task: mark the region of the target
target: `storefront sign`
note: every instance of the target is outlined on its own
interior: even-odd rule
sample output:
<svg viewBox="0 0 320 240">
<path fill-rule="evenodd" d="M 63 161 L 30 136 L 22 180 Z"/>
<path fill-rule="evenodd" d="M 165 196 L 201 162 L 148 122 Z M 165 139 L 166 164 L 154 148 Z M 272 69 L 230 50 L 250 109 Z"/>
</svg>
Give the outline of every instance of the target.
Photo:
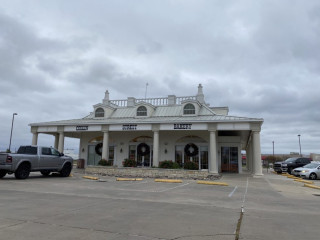
<svg viewBox="0 0 320 240">
<path fill-rule="evenodd" d="M 76 131 L 87 131 L 88 130 L 88 126 L 76 126 Z"/>
<path fill-rule="evenodd" d="M 163 124 L 160 124 L 160 130 L 164 130 L 185 131 L 191 131 L 204 130 L 208 130 L 208 126 L 207 123 L 167 123 Z"/>
<path fill-rule="evenodd" d="M 125 124 L 127 125 L 122 125 L 122 130 L 137 130 L 137 125 L 135 124 Z"/>
<path fill-rule="evenodd" d="M 174 129 L 191 129 L 192 125 L 193 124 L 174 124 Z"/>
</svg>

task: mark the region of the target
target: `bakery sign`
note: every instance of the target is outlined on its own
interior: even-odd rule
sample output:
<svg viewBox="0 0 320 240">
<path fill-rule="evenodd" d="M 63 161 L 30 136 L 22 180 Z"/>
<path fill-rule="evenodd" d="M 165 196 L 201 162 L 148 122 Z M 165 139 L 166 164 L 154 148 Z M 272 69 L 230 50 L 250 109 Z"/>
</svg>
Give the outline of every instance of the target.
<svg viewBox="0 0 320 240">
<path fill-rule="evenodd" d="M 76 126 L 76 131 L 87 131 L 88 130 L 88 126 Z"/>
<path fill-rule="evenodd" d="M 122 130 L 137 130 L 137 124 L 124 124 L 126 125 L 122 125 Z"/>
<path fill-rule="evenodd" d="M 191 131 L 192 127 L 192 124 L 174 124 L 174 129 L 177 130 L 175 129 L 180 130 L 180 129 L 185 130 L 190 129 Z"/>
</svg>

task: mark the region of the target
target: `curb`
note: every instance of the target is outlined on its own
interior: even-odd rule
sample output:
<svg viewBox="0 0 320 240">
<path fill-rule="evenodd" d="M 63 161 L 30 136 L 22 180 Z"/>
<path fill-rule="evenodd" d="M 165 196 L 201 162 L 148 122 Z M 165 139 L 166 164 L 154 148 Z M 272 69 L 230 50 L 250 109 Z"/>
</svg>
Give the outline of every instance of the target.
<svg viewBox="0 0 320 240">
<path fill-rule="evenodd" d="M 314 188 L 315 189 L 319 189 L 320 191 L 320 187 L 318 186 L 313 185 L 309 184 L 304 184 L 304 187 Z"/>
<path fill-rule="evenodd" d="M 182 180 L 174 179 L 156 179 L 153 181 L 158 182 L 174 183 L 182 183 L 183 181 Z"/>
<path fill-rule="evenodd" d="M 142 178 L 117 178 L 116 181 L 141 181 L 144 179 Z"/>
<path fill-rule="evenodd" d="M 99 178 L 98 177 L 84 176 L 83 177 L 83 178 L 93 180 L 98 180 Z"/>
<path fill-rule="evenodd" d="M 291 176 L 287 176 L 287 178 L 296 179 L 301 179 L 299 177 Z"/>
<path fill-rule="evenodd" d="M 314 184 L 314 182 L 312 181 L 304 180 L 300 179 L 297 179 L 293 181 L 300 182 L 310 184 Z"/>
<path fill-rule="evenodd" d="M 228 184 L 224 182 L 220 182 L 208 181 L 197 181 L 197 184 L 201 184 L 212 185 L 227 186 L 230 186 Z"/>
</svg>

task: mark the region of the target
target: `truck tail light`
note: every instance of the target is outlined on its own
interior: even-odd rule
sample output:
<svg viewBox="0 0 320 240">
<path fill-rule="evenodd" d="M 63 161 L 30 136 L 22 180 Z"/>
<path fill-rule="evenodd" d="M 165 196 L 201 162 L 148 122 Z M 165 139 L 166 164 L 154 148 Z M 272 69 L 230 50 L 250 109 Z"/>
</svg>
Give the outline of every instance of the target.
<svg viewBox="0 0 320 240">
<path fill-rule="evenodd" d="M 12 163 L 12 156 L 7 156 L 6 161 L 6 163 Z"/>
</svg>

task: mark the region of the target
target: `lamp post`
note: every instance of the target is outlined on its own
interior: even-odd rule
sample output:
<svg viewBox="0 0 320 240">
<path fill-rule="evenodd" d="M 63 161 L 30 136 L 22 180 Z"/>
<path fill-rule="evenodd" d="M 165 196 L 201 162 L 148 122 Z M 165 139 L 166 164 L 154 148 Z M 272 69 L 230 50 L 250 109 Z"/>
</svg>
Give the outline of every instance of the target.
<svg viewBox="0 0 320 240">
<path fill-rule="evenodd" d="M 11 132 L 10 136 L 9 151 L 10 153 L 11 151 L 11 147 L 12 133 L 13 130 L 14 116 L 19 114 L 15 113 L 13 113 L 12 120 Z"/>
<path fill-rule="evenodd" d="M 302 156 L 301 153 L 301 147 L 300 136 L 302 135 L 298 134 L 300 135 L 297 135 L 299 139 L 299 146 L 300 152 L 300 156 Z"/>
<path fill-rule="evenodd" d="M 272 141 L 273 147 L 273 158 L 274 156 L 274 141 Z"/>
</svg>

